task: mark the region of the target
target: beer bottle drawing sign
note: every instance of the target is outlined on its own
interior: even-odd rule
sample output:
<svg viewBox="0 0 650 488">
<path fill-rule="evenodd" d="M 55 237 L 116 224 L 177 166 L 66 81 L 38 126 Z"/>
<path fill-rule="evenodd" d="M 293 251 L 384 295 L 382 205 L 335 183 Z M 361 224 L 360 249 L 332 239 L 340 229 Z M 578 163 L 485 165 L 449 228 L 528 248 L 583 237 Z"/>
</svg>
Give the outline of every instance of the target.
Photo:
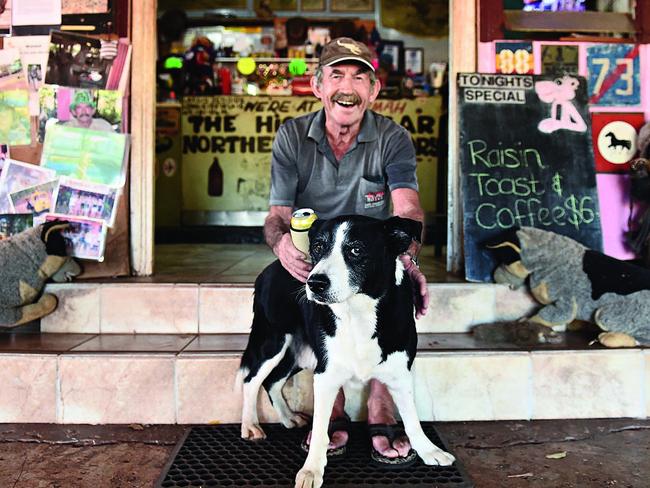
<svg viewBox="0 0 650 488">
<path fill-rule="evenodd" d="M 485 247 L 485 242 L 513 227 L 531 226 L 568 236 L 595 250 L 602 250 L 602 237 L 587 100 L 587 81 L 580 76 L 518 75 L 459 73 L 458 80 L 460 134 L 459 145 L 463 211 L 465 274 L 468 281 L 492 281 L 492 273 L 496 265 L 490 250 Z"/>
</svg>

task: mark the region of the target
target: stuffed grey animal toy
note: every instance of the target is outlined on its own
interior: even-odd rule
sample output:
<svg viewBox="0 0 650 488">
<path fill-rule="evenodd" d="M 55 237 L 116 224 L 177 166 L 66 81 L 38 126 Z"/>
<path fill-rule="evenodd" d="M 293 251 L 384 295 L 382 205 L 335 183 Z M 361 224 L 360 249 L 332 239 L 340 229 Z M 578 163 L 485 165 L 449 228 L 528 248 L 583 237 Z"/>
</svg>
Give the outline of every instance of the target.
<svg viewBox="0 0 650 488">
<path fill-rule="evenodd" d="M 589 249 L 572 239 L 552 232 L 530 227 L 524 227 L 518 230 L 514 229 L 500 238 L 490 242 L 487 247 L 493 249 L 500 263 L 494 273 L 495 281 L 518 289 L 528 278 L 530 291 L 537 301 L 544 305 L 530 320 L 560 330 L 575 319 L 596 323 L 604 332 L 599 335 L 598 340 L 607 347 L 633 347 L 637 342 L 650 343 L 650 270 L 619 260 Z"/>
<path fill-rule="evenodd" d="M 71 258 L 67 257 L 65 241 L 61 233 L 69 224 L 62 221 L 52 221 L 24 231 L 0 242 L 0 267 L 2 279 L 0 281 L 0 327 L 13 327 L 38 319 L 54 311 L 57 305 L 56 296 L 49 294 L 40 295 L 46 281 L 50 278 L 56 281 L 67 281 L 81 273 L 81 267 Z"/>
</svg>

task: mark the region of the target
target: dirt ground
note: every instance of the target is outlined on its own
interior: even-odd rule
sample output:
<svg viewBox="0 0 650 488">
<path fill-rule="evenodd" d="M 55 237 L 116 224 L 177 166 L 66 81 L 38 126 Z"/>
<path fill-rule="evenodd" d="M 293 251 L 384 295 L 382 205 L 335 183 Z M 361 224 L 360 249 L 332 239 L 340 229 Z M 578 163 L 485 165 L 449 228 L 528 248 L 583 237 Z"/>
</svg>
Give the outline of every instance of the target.
<svg viewBox="0 0 650 488">
<path fill-rule="evenodd" d="M 519 422 L 459 422 L 438 424 L 438 430 L 447 441 L 456 457 L 461 460 L 477 488 L 543 487 L 548 488 L 622 487 L 645 488 L 650 487 L 650 420 L 621 419 Z M 27 424 L 0 424 L 0 488 L 58 487 L 63 488 L 133 488 L 153 486 L 185 426 L 86 426 Z M 547 458 L 554 454 L 558 459 Z"/>
</svg>

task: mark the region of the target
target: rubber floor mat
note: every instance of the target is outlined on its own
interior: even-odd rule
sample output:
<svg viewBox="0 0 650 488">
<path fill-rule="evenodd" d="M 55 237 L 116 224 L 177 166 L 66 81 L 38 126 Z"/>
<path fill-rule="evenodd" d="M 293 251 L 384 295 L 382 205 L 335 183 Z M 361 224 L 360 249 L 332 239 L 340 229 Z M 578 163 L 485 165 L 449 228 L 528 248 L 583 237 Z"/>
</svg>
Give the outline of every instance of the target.
<svg viewBox="0 0 650 488">
<path fill-rule="evenodd" d="M 293 487 L 296 474 L 302 466 L 306 455 L 299 446 L 306 433 L 306 429 L 287 429 L 279 424 L 266 424 L 262 426 L 268 438 L 262 441 L 252 442 L 240 439 L 240 424 L 217 425 L 192 427 L 178 443 L 157 482 L 156 487 L 219 487 L 223 486 L 240 487 Z M 408 487 L 473 487 L 459 460 L 449 467 L 425 466 L 418 457 L 416 465 L 400 470 L 384 470 L 370 464 L 370 443 L 365 423 L 352 423 L 347 451 L 344 457 L 329 462 L 325 470 L 324 487 L 354 487 L 371 486 L 376 488 L 401 486 Z M 428 437 L 438 446 L 446 450 L 445 443 L 441 441 L 432 423 L 423 422 L 422 426 Z"/>
</svg>

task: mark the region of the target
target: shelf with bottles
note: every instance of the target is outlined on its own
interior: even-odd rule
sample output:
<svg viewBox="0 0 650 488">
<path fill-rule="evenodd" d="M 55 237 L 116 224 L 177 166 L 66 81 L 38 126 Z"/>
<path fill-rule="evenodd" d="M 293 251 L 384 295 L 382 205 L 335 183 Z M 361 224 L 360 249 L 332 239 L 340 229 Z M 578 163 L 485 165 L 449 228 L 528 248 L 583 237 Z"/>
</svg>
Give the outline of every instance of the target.
<svg viewBox="0 0 650 488">
<path fill-rule="evenodd" d="M 289 63 L 295 59 L 300 59 L 304 60 L 307 64 L 318 64 L 318 58 L 311 58 L 297 57 L 291 58 L 269 57 L 258 57 L 254 56 L 248 56 L 258 63 Z M 214 62 L 223 63 L 235 63 L 239 61 L 243 57 L 217 57 Z"/>
</svg>

